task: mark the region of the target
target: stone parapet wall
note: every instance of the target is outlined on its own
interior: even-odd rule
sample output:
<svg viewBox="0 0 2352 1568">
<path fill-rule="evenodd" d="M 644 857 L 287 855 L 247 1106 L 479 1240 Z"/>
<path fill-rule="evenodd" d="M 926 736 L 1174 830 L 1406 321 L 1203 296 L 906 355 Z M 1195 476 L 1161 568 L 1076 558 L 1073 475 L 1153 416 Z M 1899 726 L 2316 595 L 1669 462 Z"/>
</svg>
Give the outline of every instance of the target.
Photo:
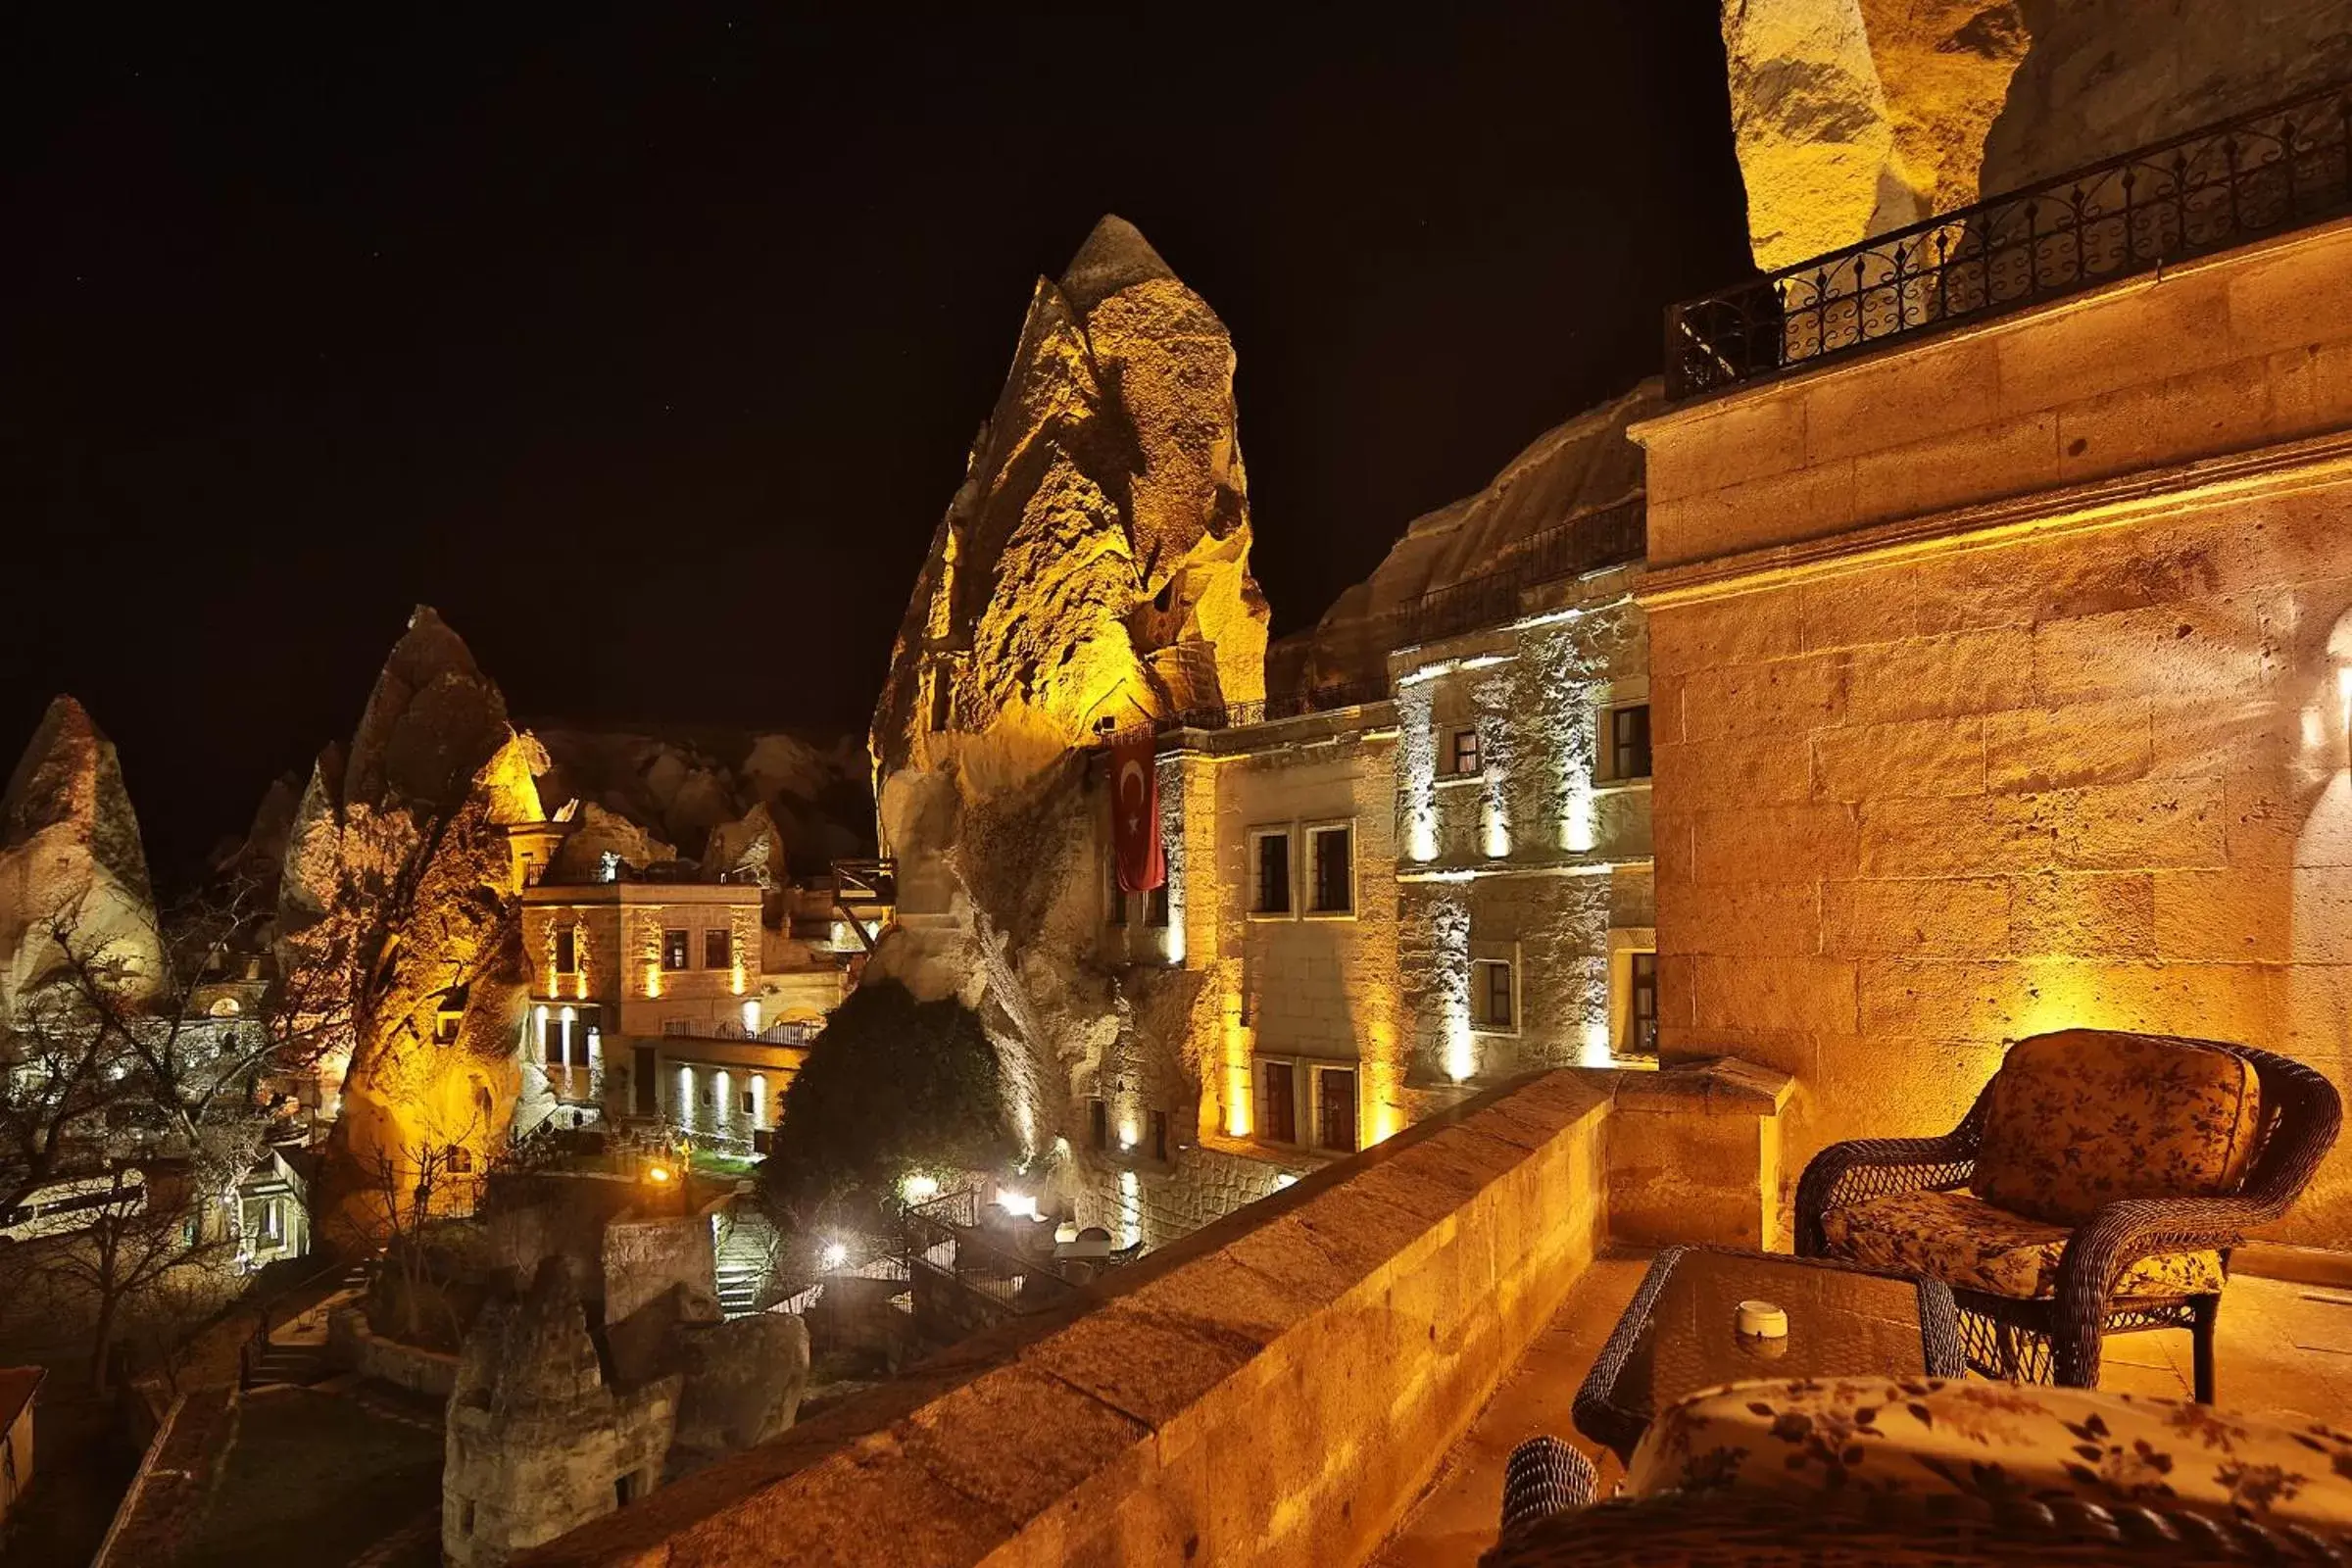
<svg viewBox="0 0 2352 1568">
<path fill-rule="evenodd" d="M 1574 1074 L 1554 1074 L 1510 1085 L 1428 1120 L 1100 1284 L 1079 1306 L 981 1334 L 903 1380 L 529 1554 L 531 1564 L 922 1563 L 1347 1564 L 1365 1561 L 1588 1265 L 1601 1240 L 1604 1092 Z"/>
<path fill-rule="evenodd" d="M 2352 421 L 2352 220 L 2342 220 L 1926 340 L 1692 404 L 1633 428 L 1647 451 L 1650 581 L 1642 598 L 1654 609 L 1657 569 L 1748 555 L 1756 567 L 1787 564 L 1760 553 L 1980 504 L 2131 476 L 2172 465 L 2341 430 Z M 1821 610 L 1855 627 L 1860 605 L 1823 588 Z"/>
<path fill-rule="evenodd" d="M 356 1308 L 342 1308 L 329 1315 L 329 1354 L 335 1364 L 362 1376 L 427 1396 L 446 1398 L 455 1385 L 459 1361 L 457 1355 L 406 1344 L 370 1331 L 364 1312 Z"/>
</svg>

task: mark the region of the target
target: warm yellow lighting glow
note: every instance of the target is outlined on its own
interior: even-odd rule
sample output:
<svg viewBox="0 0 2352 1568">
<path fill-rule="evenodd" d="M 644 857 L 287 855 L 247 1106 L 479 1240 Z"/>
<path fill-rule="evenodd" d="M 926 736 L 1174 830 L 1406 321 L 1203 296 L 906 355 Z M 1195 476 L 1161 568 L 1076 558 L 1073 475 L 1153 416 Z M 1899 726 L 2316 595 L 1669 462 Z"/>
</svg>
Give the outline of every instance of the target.
<svg viewBox="0 0 2352 1568">
<path fill-rule="evenodd" d="M 733 994 L 739 996 L 744 994 L 747 984 L 745 967 L 738 961 L 732 968 L 731 990 Z"/>
<path fill-rule="evenodd" d="M 657 1164 L 648 1167 L 646 1174 L 648 1181 L 657 1184 L 664 1184 L 670 1181 L 672 1173 L 664 1166 Z"/>
<path fill-rule="evenodd" d="M 938 1195 L 939 1181 L 928 1175 L 916 1173 L 906 1176 L 901 1182 L 901 1195 L 907 1203 L 920 1203 Z"/>
<path fill-rule="evenodd" d="M 1123 1118 L 1120 1123 L 1119 1132 L 1119 1146 L 1124 1151 L 1131 1151 L 1136 1148 L 1141 1139 L 1136 1123 L 1132 1120 Z"/>
<path fill-rule="evenodd" d="M 1569 853 L 1582 854 L 1592 852 L 1596 842 L 1596 817 L 1594 797 L 1589 787 L 1578 783 L 1572 784 L 1566 800 L 1562 831 L 1562 845 Z"/>
<path fill-rule="evenodd" d="M 1288 1172 L 1280 1172 L 1274 1176 L 1274 1186 L 1277 1191 L 1286 1190 L 1296 1185 L 1298 1180 L 1297 1176 Z"/>
<path fill-rule="evenodd" d="M 743 1003 L 741 1010 L 743 1025 L 747 1032 L 757 1034 L 761 1026 L 761 1007 L 759 1000 L 755 998 Z"/>
<path fill-rule="evenodd" d="M 1501 858 L 1511 854 L 1511 840 L 1508 824 L 1499 800 L 1490 800 L 1484 804 L 1482 845 L 1485 854 L 1492 858 Z"/>
<path fill-rule="evenodd" d="M 824 1245 L 820 1254 L 820 1262 L 822 1267 L 828 1270 L 840 1269 L 846 1262 L 847 1254 L 846 1246 L 839 1242 L 831 1242 Z"/>
<path fill-rule="evenodd" d="M 1252 1130 L 1252 1104 L 1249 1032 L 1239 1021 L 1239 997 L 1229 999 L 1225 1021 L 1223 1046 L 1225 1090 L 1224 1095 L 1224 1132 L 1231 1138 L 1248 1138 Z"/>
<path fill-rule="evenodd" d="M 1037 1200 L 1032 1196 L 1009 1190 L 1001 1190 L 995 1201 L 1009 1215 L 1034 1219 L 1038 1213 Z"/>
<path fill-rule="evenodd" d="M 1140 1214 L 1140 1185 L 1134 1171 L 1121 1172 L 1120 1185 L 1122 1219 L 1121 1247 L 1132 1247 L 1141 1240 Z"/>
<path fill-rule="evenodd" d="M 1466 1020 L 1450 1030 L 1446 1052 L 1445 1069 L 1450 1079 L 1457 1083 L 1465 1081 L 1473 1075 L 1476 1069 L 1475 1048 Z"/>
<path fill-rule="evenodd" d="M 1586 1022 L 1580 1056 L 1580 1064 L 1587 1067 L 1608 1067 L 1613 1059 L 1609 1025 L 1604 1019 Z"/>
<path fill-rule="evenodd" d="M 660 964 L 656 962 L 648 965 L 644 989 L 646 997 L 657 1000 L 662 994 L 662 972 Z"/>
</svg>

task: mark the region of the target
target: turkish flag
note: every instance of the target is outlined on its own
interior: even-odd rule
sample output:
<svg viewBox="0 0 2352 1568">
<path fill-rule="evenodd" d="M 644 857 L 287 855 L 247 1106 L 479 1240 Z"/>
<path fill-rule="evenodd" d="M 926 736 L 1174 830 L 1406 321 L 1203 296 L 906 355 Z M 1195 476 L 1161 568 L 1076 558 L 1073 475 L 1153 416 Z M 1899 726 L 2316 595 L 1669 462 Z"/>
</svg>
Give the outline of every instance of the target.
<svg viewBox="0 0 2352 1568">
<path fill-rule="evenodd" d="M 1118 885 L 1126 893 L 1143 893 L 1161 886 L 1167 878 L 1159 828 L 1153 738 L 1148 735 L 1114 743 L 1110 751 L 1113 836 Z"/>
</svg>

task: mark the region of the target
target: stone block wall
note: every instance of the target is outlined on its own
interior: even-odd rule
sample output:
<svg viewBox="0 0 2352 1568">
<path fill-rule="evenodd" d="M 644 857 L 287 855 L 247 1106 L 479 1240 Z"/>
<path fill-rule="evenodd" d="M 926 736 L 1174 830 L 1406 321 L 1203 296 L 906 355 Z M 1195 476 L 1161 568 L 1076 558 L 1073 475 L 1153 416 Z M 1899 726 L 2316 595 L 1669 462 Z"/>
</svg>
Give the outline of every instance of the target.
<svg viewBox="0 0 2352 1568">
<path fill-rule="evenodd" d="M 1644 615 L 1628 596 L 1637 573 L 1623 568 L 1549 588 L 1518 622 L 1397 654 L 1391 662 L 1400 686 L 1396 790 L 1401 896 L 1398 938 L 1404 1008 L 1411 1021 L 1408 1079 L 1420 1084 L 1492 1079 L 1545 1066 L 1606 1064 L 1620 1044 L 1628 932 L 1648 932 L 1652 810 L 1647 779 L 1611 777 L 1610 713 L 1648 700 L 1650 685 Z M 1472 1004 L 1472 964 L 1481 958 L 1511 961 L 1517 998 L 1508 1026 L 1489 1026 Z M 1467 728 L 1477 734 L 1477 769 L 1454 767 L 1454 736 Z"/>
<path fill-rule="evenodd" d="M 1676 412 L 1638 432 L 1651 450 L 1653 550 L 1678 563 L 1645 585 L 1654 673 L 1656 886 L 1664 1046 L 1670 1057 L 1733 1053 L 1797 1077 L 1785 1178 L 1829 1140 L 1948 1129 L 2017 1038 L 2066 1025 L 2108 1026 L 2234 1039 L 2294 1054 L 2352 1084 L 2352 226 L 2337 225 L 1886 356 Z M 2280 1236 L 2337 1245 L 2352 1228 L 2352 1158 L 2339 1152 Z"/>
<path fill-rule="evenodd" d="M 1110 1232 L 1116 1247 L 1142 1240 L 1148 1250 L 1156 1250 L 1272 1193 L 1313 1166 L 1304 1159 L 1288 1162 L 1221 1149 L 1203 1147 L 1183 1150 L 1169 1165 L 1088 1158 L 1075 1195 L 1075 1222 L 1081 1226 L 1100 1226 Z"/>
</svg>

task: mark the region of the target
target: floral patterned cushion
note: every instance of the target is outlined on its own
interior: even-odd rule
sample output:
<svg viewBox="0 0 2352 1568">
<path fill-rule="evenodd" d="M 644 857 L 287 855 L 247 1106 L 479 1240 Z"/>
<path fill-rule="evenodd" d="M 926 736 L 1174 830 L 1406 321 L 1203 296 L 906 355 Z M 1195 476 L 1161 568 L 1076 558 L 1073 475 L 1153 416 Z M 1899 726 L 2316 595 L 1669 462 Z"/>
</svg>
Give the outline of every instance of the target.
<svg viewBox="0 0 2352 1568">
<path fill-rule="evenodd" d="M 1923 1273 L 1958 1288 L 2024 1299 L 2054 1296 L 2059 1263 L 2070 1230 L 2015 1214 L 1961 1192 L 1912 1192 L 1871 1199 L 1826 1210 L 1821 1221 L 1832 1252 L 1868 1265 Z M 2223 1289 L 2224 1270 L 2218 1250 L 2154 1254 L 2132 1260 L 2114 1289 L 2118 1297 L 2141 1297 L 2214 1293 Z"/>
<path fill-rule="evenodd" d="M 1668 1490 L 1809 1494 L 1964 1494 L 1987 1499 L 2078 1497 L 2106 1506 L 2132 1505 L 2332 1531 L 2352 1526 L 2352 1435 L 2321 1424 L 2249 1420 L 2189 1402 L 2042 1386 L 1931 1379 L 1758 1380 L 1693 1395 L 1661 1413 L 1631 1458 L 1625 1490 L 1640 1496 Z"/>
<path fill-rule="evenodd" d="M 2081 1028 L 2030 1038 L 2013 1047 L 1992 1085 L 1992 1102 L 1971 1187 L 1980 1198 L 2014 1212 L 2063 1225 L 2081 1224 L 2106 1203 L 2134 1198 L 2210 1197 L 2235 1193 L 2242 1183 L 2260 1126 L 2258 1077 L 2251 1063 L 2207 1042 Z"/>
</svg>

